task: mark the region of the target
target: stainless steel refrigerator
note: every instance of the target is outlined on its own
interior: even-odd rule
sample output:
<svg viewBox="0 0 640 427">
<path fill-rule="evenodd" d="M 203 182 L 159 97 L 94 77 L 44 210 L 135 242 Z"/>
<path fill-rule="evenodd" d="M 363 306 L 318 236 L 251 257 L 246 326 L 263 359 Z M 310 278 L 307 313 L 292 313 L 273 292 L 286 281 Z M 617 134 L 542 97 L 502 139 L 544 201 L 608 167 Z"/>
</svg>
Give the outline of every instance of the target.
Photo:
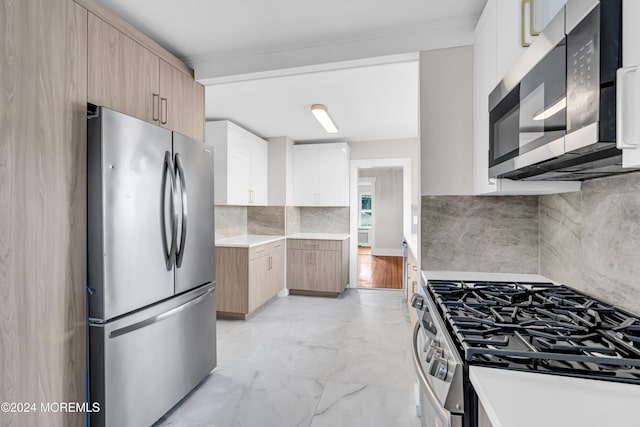
<svg viewBox="0 0 640 427">
<path fill-rule="evenodd" d="M 100 403 L 100 411 L 91 414 L 91 426 L 144 426 L 152 424 L 189 392 L 216 366 L 216 308 L 215 297 L 213 155 L 204 145 L 177 133 L 103 107 L 98 107 L 88 117 L 88 281 L 90 401 Z"/>
</svg>

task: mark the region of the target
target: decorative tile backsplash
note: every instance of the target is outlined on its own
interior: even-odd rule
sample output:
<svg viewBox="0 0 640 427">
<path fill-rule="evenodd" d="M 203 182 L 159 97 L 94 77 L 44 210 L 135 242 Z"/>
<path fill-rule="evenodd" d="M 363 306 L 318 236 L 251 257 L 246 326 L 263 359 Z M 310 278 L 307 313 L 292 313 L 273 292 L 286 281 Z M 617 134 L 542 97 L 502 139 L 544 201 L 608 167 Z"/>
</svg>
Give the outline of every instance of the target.
<svg viewBox="0 0 640 427">
<path fill-rule="evenodd" d="M 640 314 L 640 172 L 588 181 L 584 181 L 581 192 L 564 195 L 540 196 L 540 273 L 553 279 Z"/>
<path fill-rule="evenodd" d="M 286 206 L 286 235 L 300 233 L 301 221 L 300 216 L 301 218 L 300 207 Z"/>
<path fill-rule="evenodd" d="M 276 235 L 281 236 L 285 235 L 285 206 L 249 206 L 247 209 L 247 234 L 264 235 Z"/>
<path fill-rule="evenodd" d="M 285 235 L 303 232 L 314 233 L 349 233 L 349 207 L 302 207 L 280 206 L 235 206 L 217 205 L 215 209 L 216 235 L 217 239 L 249 234 L 262 235 Z"/>
<path fill-rule="evenodd" d="M 470 196 L 423 196 L 422 201 L 422 227 L 421 234 L 422 256 L 422 269 L 537 273 L 585 292 L 640 315 L 640 172 L 586 181 L 579 192 L 539 196 L 506 196 L 502 197 Z"/>
<path fill-rule="evenodd" d="M 237 206 L 215 205 L 215 238 L 218 239 L 243 235 L 247 235 L 247 207 L 241 206 Z"/>
<path fill-rule="evenodd" d="M 300 207 L 300 232 L 307 233 L 349 233 L 350 229 L 350 220 L 349 215 L 350 209 L 347 207 Z"/>
<path fill-rule="evenodd" d="M 538 273 L 538 196 L 507 196 L 503 197 L 483 196 L 422 196 L 421 248 L 422 258 L 421 269 L 426 270 L 455 270 L 466 271 Z"/>
</svg>

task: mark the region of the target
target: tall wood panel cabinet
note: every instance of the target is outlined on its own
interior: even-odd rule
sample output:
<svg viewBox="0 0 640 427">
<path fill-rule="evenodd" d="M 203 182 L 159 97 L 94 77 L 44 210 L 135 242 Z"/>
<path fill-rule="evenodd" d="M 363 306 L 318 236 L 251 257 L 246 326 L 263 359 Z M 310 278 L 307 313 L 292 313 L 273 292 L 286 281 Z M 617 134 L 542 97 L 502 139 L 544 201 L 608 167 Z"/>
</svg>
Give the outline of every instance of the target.
<svg viewBox="0 0 640 427">
<path fill-rule="evenodd" d="M 89 75 L 88 88 L 88 101 L 93 104 L 105 106 L 121 112 L 164 127 L 204 142 L 204 88 L 194 80 L 192 76 L 175 67 L 140 43 L 94 14 L 89 12 L 88 23 L 88 71 Z"/>
<path fill-rule="evenodd" d="M 84 402 L 86 389 L 85 295 L 86 189 L 87 11 L 69 0 L 48 0 L 44 1 L 0 1 L 0 175 L 0 402 Z M 38 405 L 36 413 L 0 412 L 0 426 L 85 426 L 85 414 L 68 412 L 41 412 Z"/>
</svg>

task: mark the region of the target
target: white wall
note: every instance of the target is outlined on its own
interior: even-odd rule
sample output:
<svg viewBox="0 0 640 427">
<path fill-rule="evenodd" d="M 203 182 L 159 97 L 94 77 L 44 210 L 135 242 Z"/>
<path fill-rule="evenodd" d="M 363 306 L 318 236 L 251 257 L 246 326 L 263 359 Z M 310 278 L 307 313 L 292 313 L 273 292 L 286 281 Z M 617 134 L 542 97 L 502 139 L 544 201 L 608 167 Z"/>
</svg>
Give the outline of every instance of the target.
<svg viewBox="0 0 640 427">
<path fill-rule="evenodd" d="M 273 206 L 279 206 L 292 205 L 293 191 L 293 149 L 294 141 L 287 137 L 283 136 L 279 137 L 267 138 L 268 144 L 268 205 Z"/>
<path fill-rule="evenodd" d="M 411 204 L 418 207 L 420 203 L 420 189 L 419 185 L 420 181 L 420 141 L 417 137 L 408 139 L 363 141 L 349 142 L 351 160 L 381 159 L 394 158 L 411 158 L 411 185 L 412 189 Z"/>
<path fill-rule="evenodd" d="M 420 52 L 420 121 L 421 195 L 473 195 L 473 102 L 472 79 L 473 73 L 472 46 Z"/>
<path fill-rule="evenodd" d="M 372 254 L 383 256 L 402 256 L 402 250 L 401 245 L 403 238 L 403 180 L 402 169 L 360 169 L 359 176 L 364 177 L 376 177 L 374 199 L 373 235 Z"/>
</svg>

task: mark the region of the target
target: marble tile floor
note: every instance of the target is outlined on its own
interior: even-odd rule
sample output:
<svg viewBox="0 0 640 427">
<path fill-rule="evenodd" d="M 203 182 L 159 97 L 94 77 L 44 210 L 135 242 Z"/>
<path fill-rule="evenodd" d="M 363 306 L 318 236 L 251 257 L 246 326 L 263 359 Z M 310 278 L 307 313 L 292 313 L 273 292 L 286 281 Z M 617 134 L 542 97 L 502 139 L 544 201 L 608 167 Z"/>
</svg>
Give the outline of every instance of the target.
<svg viewBox="0 0 640 427">
<path fill-rule="evenodd" d="M 347 289 L 339 298 L 328 298 L 297 296 L 279 297 L 247 321 L 218 321 L 218 367 L 191 393 L 157 423 L 155 427 L 343 427 L 415 427 L 421 425 L 415 415 L 414 374 L 410 351 L 411 327 L 407 307 L 399 290 Z"/>
</svg>

